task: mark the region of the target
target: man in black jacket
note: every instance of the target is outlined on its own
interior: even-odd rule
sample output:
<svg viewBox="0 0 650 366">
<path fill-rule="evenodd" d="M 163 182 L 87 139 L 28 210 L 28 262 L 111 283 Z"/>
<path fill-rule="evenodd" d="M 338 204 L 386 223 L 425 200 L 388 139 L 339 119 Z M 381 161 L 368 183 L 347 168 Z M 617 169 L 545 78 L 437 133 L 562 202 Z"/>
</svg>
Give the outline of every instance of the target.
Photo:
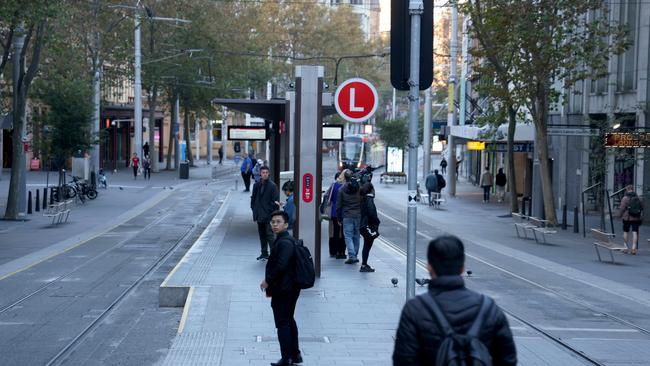
<svg viewBox="0 0 650 366">
<path fill-rule="evenodd" d="M 477 316 L 482 302 L 482 295 L 466 288 L 462 276 L 465 258 L 463 243 L 455 236 L 443 236 L 431 241 L 428 248 L 428 268 L 431 278 L 428 293 L 417 296 L 432 296 L 440 307 L 454 331 L 459 334 L 466 334 Z M 404 306 L 396 336 L 393 358 L 393 366 L 422 366 L 435 364 L 440 344 L 444 336 L 437 322 L 422 301 L 416 297 L 408 301 Z M 479 337 L 490 353 L 493 365 L 508 366 L 517 364 L 515 344 L 505 315 L 492 300 L 492 304 L 486 311 Z"/>
<path fill-rule="evenodd" d="M 275 242 L 271 249 L 271 253 L 266 266 L 265 278 L 260 285 L 261 290 L 266 292 L 266 296 L 272 298 L 271 303 L 281 351 L 281 360 L 270 364 L 274 366 L 279 366 L 299 364 L 303 361 L 299 348 L 297 327 L 294 317 L 295 308 L 301 290 L 294 285 L 295 271 L 295 242 L 288 232 L 289 217 L 287 213 L 282 211 L 276 211 L 271 214 L 271 227 L 276 236 Z"/>
<path fill-rule="evenodd" d="M 257 260 L 266 260 L 269 256 L 268 248 L 273 245 L 274 239 L 270 223 L 271 217 L 271 213 L 278 209 L 279 194 L 278 189 L 275 183 L 269 179 L 270 172 L 268 167 L 264 166 L 260 169 L 261 180 L 254 184 L 253 191 L 251 197 L 251 207 L 253 214 L 253 220 L 257 222 L 259 236 L 261 247 L 261 253 Z"/>
</svg>

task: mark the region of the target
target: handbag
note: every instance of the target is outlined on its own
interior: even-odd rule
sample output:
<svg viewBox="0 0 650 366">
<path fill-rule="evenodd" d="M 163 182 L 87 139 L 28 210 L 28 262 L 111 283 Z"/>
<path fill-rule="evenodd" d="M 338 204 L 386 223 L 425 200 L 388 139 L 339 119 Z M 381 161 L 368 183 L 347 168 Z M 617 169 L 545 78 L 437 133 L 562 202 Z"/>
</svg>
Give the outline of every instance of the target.
<svg viewBox="0 0 650 366">
<path fill-rule="evenodd" d="M 363 226 L 365 227 L 360 228 L 360 233 L 364 238 L 365 239 L 375 239 L 380 236 L 379 235 L 378 229 L 373 229 L 368 226 Z"/>
</svg>

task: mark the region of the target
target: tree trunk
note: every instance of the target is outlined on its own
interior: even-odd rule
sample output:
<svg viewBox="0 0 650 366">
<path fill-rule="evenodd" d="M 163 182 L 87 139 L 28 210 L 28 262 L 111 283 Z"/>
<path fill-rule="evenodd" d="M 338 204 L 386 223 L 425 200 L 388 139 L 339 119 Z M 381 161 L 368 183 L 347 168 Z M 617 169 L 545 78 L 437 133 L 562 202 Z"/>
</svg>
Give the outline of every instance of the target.
<svg viewBox="0 0 650 366">
<path fill-rule="evenodd" d="M 19 95 L 16 105 L 13 123 L 12 140 L 12 165 L 6 210 L 5 213 L 5 219 L 11 220 L 15 220 L 19 219 L 20 209 L 19 207 L 21 198 L 20 195 L 20 187 L 21 173 L 25 167 L 25 155 L 23 151 L 22 132 L 25 121 L 25 109 L 26 99 L 23 95 Z"/>
<path fill-rule="evenodd" d="M 191 148 L 190 128 L 189 124 L 190 116 L 189 109 L 186 104 L 184 108 L 184 138 L 186 142 L 185 152 L 187 161 L 189 162 L 189 166 L 194 166 Z"/>
<path fill-rule="evenodd" d="M 510 193 L 510 204 L 512 213 L 519 213 L 518 197 L 516 183 L 516 173 L 514 157 L 514 137 L 516 129 L 516 112 L 512 106 L 507 106 L 509 119 L 507 143 L 508 169 L 508 185 Z"/>
<path fill-rule="evenodd" d="M 155 130 L 155 114 L 157 98 L 157 86 L 158 85 L 154 84 L 151 89 L 148 97 L 149 111 L 149 119 L 148 126 L 149 132 L 148 136 L 149 150 L 149 157 L 151 160 L 151 165 L 152 171 L 157 172 L 158 168 L 158 156 L 154 138 Z"/>
<path fill-rule="evenodd" d="M 542 93 L 543 95 L 538 95 L 537 112 L 533 116 L 535 124 L 536 133 L 535 148 L 538 149 L 538 154 L 540 162 L 540 176 L 543 196 L 544 210 L 546 218 L 552 225 L 556 225 L 557 221 L 555 209 L 555 204 L 549 162 L 547 128 L 547 123 L 546 118 L 548 113 L 546 99 L 546 94 Z"/>
<path fill-rule="evenodd" d="M 175 96 L 171 104 L 172 107 L 171 112 L 171 120 L 169 132 L 168 142 L 168 146 L 166 158 L 166 170 L 171 170 L 171 165 L 172 151 L 173 151 L 176 132 L 174 130 L 174 123 L 177 113 L 176 109 Z M 161 147 L 162 149 L 162 144 Z"/>
</svg>

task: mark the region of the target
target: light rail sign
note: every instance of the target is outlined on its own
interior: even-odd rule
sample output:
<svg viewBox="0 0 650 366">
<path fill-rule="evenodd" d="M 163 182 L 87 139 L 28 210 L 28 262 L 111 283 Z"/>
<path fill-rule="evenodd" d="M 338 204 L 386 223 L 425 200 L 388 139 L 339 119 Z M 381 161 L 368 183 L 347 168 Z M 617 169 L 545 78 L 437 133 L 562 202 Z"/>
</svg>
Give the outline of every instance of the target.
<svg viewBox="0 0 650 366">
<path fill-rule="evenodd" d="M 376 88 L 367 80 L 360 78 L 353 78 L 345 81 L 337 88 L 334 100 L 336 109 L 339 115 L 344 119 L 350 122 L 362 122 L 370 118 L 376 112 L 378 105 L 378 94 Z"/>
<path fill-rule="evenodd" d="M 268 131 L 266 127 L 246 126 L 228 126 L 227 134 L 228 140 L 236 140 L 259 141 L 263 141 L 268 140 Z"/>
</svg>

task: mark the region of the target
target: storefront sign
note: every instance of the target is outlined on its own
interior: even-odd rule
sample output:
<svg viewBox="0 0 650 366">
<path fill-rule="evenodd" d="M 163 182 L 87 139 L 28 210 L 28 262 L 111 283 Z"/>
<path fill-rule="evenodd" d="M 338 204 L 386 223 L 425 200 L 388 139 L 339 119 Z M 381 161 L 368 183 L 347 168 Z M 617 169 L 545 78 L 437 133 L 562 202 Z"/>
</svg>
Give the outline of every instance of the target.
<svg viewBox="0 0 650 366">
<path fill-rule="evenodd" d="M 608 148 L 638 148 L 636 147 L 645 148 L 650 147 L 650 132 L 630 132 L 626 133 L 607 133 L 605 137 L 605 146 Z"/>
<path fill-rule="evenodd" d="M 467 143 L 467 149 L 473 151 L 477 151 L 484 150 L 485 148 L 485 142 L 479 141 L 470 141 L 468 142 Z"/>
<path fill-rule="evenodd" d="M 595 128 L 583 127 L 569 127 L 549 126 L 547 129 L 547 135 L 571 136 L 599 136 L 599 129 Z"/>
</svg>

